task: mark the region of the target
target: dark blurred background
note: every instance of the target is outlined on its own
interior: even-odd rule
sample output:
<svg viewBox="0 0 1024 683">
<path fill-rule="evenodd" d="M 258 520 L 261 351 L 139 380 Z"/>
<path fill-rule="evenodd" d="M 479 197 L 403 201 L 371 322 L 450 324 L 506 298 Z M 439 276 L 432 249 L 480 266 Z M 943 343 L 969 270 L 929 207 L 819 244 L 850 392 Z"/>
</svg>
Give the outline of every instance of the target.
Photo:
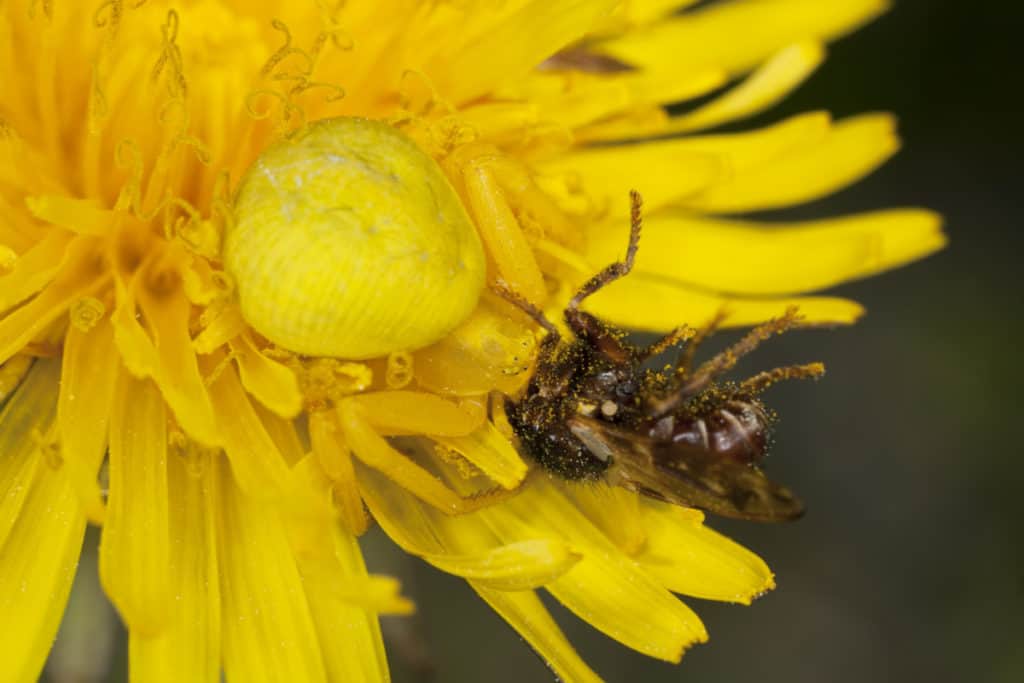
<svg viewBox="0 0 1024 683">
<path fill-rule="evenodd" d="M 914 680 L 1015 682 L 1024 680 L 1024 461 L 1016 403 L 1023 380 L 1018 352 L 1024 321 L 1020 301 L 1021 134 L 1020 54 L 1024 11 L 1018 3 L 900 0 L 887 16 L 830 47 L 830 57 L 813 78 L 782 105 L 740 128 L 772 122 L 799 111 L 826 108 L 839 117 L 874 109 L 898 113 L 905 149 L 881 170 L 838 195 L 773 217 L 813 217 L 905 205 L 930 206 L 945 215 L 952 246 L 925 261 L 833 292 L 865 303 L 870 314 L 853 328 L 792 334 L 758 352 L 757 368 L 821 358 L 830 372 L 820 384 L 796 383 L 773 390 L 771 401 L 783 418 L 770 468 L 774 478 L 790 484 L 809 504 L 807 517 L 789 526 L 713 521 L 709 523 L 759 553 L 776 573 L 778 588 L 748 608 L 688 599 L 705 621 L 712 640 L 688 652 L 678 667 L 647 659 L 606 638 L 549 601 L 556 618 L 588 662 L 609 681 L 881 682 Z M 553 677 L 525 644 L 460 581 L 390 553 L 383 538 L 367 538 L 368 559 L 382 570 L 399 571 L 420 612 L 414 621 L 387 626 L 398 638 L 389 651 L 396 682 L 417 681 L 419 665 L 431 665 L 437 682 L 549 681 Z M 103 647 L 103 634 L 93 628 L 84 647 Z M 115 640 L 109 645 L 122 663 L 124 647 Z M 71 609 L 98 609 L 73 603 Z"/>
</svg>

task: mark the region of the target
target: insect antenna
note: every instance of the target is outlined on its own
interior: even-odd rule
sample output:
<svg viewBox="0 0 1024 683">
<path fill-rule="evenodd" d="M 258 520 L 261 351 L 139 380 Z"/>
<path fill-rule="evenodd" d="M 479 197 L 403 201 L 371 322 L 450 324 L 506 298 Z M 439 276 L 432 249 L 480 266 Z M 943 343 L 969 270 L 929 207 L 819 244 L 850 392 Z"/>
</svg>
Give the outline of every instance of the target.
<svg viewBox="0 0 1024 683">
<path fill-rule="evenodd" d="M 824 363 L 815 362 L 810 364 L 781 367 L 759 373 L 745 380 L 738 385 L 733 393 L 733 396 L 758 394 L 780 381 L 796 379 L 817 379 L 824 375 L 825 371 Z"/>
<path fill-rule="evenodd" d="M 780 334 L 792 328 L 800 322 L 796 307 L 791 307 L 779 318 L 770 320 L 756 327 L 735 344 L 727 348 L 700 366 L 683 385 L 666 398 L 653 401 L 654 417 L 661 417 L 671 412 L 687 399 L 699 393 L 716 377 L 733 368 L 740 359 L 758 347 L 763 341 L 776 334 Z"/>
<path fill-rule="evenodd" d="M 576 311 L 585 299 L 606 285 L 628 274 L 632 269 L 638 247 L 642 223 L 642 200 L 640 194 L 635 190 L 630 190 L 631 208 L 631 226 L 629 242 L 625 259 L 619 262 L 612 263 L 590 279 L 580 288 L 567 305 L 567 313 Z"/>
</svg>

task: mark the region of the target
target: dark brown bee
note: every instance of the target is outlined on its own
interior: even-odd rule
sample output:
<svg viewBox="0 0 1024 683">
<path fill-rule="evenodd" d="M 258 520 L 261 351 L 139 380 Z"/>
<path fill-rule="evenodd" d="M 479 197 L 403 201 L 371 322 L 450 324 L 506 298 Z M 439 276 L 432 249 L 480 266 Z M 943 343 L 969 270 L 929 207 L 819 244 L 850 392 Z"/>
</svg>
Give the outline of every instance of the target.
<svg viewBox="0 0 1024 683">
<path fill-rule="evenodd" d="M 719 318 L 700 333 L 681 327 L 645 349 L 627 344 L 624 332 L 579 309 L 582 302 L 599 289 L 630 272 L 637 251 L 641 227 L 641 197 L 633 191 L 631 232 L 625 260 L 611 264 L 582 286 L 563 312 L 575 339 L 563 340 L 556 327 L 535 307 L 507 289 L 498 292 L 548 331 L 541 343 L 535 369 L 522 398 L 505 400 L 506 414 L 523 450 L 545 469 L 568 480 L 603 480 L 657 499 L 726 516 L 758 521 L 786 521 L 802 515 L 803 505 L 788 489 L 769 480 L 758 466 L 769 446 L 771 419 L 759 396 L 766 387 L 783 379 L 817 377 L 824 372 L 820 363 L 780 368 L 755 375 L 739 383 L 723 383 L 717 379 L 766 338 L 794 327 L 799 322 L 795 310 L 757 327 L 737 343 L 695 369 L 691 368 L 695 346 L 714 329 Z M 659 372 L 643 368 L 645 362 L 688 338 L 690 343 L 676 365 Z"/>
</svg>

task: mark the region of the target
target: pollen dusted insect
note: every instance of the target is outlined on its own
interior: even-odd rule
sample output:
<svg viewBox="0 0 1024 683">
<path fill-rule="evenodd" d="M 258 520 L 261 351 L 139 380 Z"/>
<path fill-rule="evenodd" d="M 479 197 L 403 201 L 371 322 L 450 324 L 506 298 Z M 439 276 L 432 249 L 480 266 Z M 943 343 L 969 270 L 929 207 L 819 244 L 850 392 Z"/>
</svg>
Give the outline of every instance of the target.
<svg viewBox="0 0 1024 683">
<path fill-rule="evenodd" d="M 793 308 L 779 318 L 756 327 L 741 340 L 693 370 L 693 351 L 721 320 L 717 319 L 700 332 L 680 327 L 647 348 L 637 348 L 625 342 L 625 333 L 580 310 L 581 303 L 596 291 L 631 272 L 641 229 L 640 194 L 632 192 L 631 232 L 625 260 L 611 264 L 584 284 L 570 301 L 563 315 L 575 339 L 564 341 L 555 326 L 535 306 L 504 288 L 497 293 L 526 313 L 547 331 L 539 350 L 536 368 L 521 399 L 506 398 L 504 409 L 523 450 L 545 469 L 570 481 L 602 479 L 653 498 L 726 516 L 758 521 L 782 521 L 799 517 L 804 507 L 788 489 L 768 479 L 758 466 L 768 449 L 771 418 L 758 395 L 779 380 L 820 376 L 825 370 L 820 362 L 765 371 L 736 384 L 717 379 L 768 337 L 794 327 L 800 321 Z M 643 368 L 644 362 L 688 339 L 689 344 L 675 365 L 659 372 Z"/>
</svg>

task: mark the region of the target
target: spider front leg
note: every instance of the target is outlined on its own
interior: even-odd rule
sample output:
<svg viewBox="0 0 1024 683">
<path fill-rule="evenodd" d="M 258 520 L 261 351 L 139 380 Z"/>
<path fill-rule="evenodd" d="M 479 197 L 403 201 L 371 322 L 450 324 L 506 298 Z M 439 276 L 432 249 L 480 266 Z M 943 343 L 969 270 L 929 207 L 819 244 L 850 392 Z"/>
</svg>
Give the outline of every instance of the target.
<svg viewBox="0 0 1024 683">
<path fill-rule="evenodd" d="M 449 515 L 466 514 L 490 505 L 514 492 L 499 488 L 491 489 L 469 497 L 463 497 L 448 487 L 438 478 L 390 445 L 387 440 L 376 431 L 367 419 L 365 412 L 355 399 L 344 399 L 337 405 L 338 416 L 349 445 L 358 459 L 366 465 L 380 472 L 397 484 L 424 502 Z"/>
</svg>

